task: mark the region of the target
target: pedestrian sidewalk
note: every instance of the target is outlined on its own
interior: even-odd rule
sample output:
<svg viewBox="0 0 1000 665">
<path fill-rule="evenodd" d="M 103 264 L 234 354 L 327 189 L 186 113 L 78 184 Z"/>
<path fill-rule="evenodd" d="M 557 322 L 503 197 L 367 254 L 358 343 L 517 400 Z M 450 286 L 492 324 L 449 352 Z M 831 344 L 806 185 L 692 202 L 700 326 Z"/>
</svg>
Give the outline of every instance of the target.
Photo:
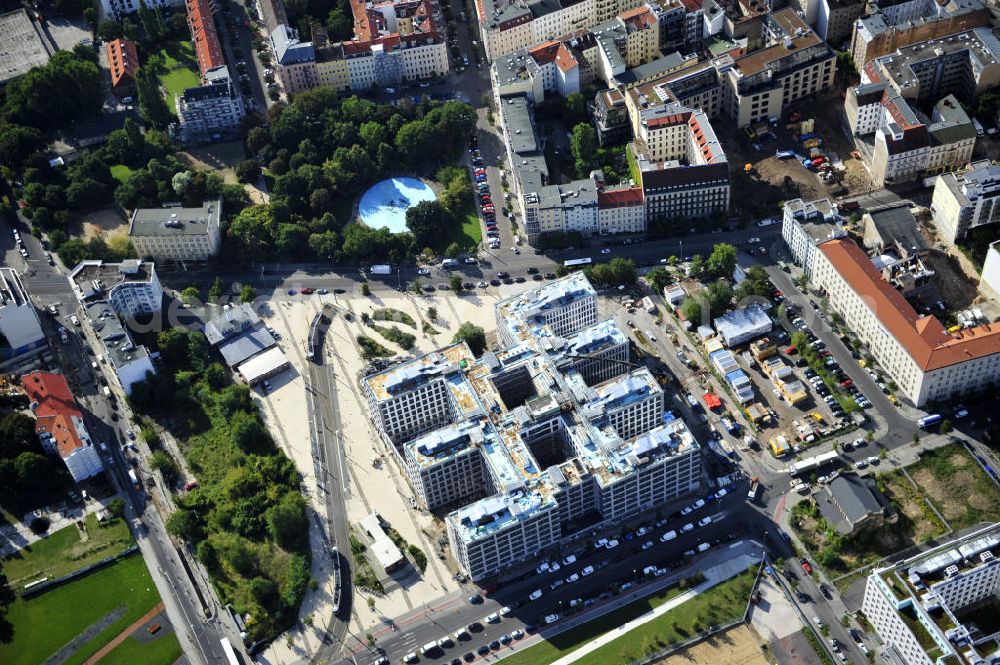
<svg viewBox="0 0 1000 665">
<path fill-rule="evenodd" d="M 579 649 L 555 661 L 550 665 L 568 665 L 621 637 L 626 636 L 630 631 L 659 617 L 717 585 L 744 572 L 749 566 L 759 563 L 761 557 L 752 553 L 744 553 L 704 570 L 705 581 L 637 618 L 622 625 L 598 637 Z M 618 608 L 605 608 L 606 611 Z"/>
</svg>

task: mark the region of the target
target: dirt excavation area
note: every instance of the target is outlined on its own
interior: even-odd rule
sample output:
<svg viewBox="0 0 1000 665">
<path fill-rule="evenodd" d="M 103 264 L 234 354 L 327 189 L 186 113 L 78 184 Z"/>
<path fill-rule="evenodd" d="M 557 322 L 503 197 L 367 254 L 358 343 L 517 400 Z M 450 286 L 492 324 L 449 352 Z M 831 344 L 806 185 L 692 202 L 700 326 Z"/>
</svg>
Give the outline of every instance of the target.
<svg viewBox="0 0 1000 665">
<path fill-rule="evenodd" d="M 665 665 L 720 665 L 766 665 L 770 662 L 763 654 L 759 645 L 759 640 L 751 628 L 744 624 L 713 636 L 691 647 L 679 651 L 659 662 Z"/>
</svg>

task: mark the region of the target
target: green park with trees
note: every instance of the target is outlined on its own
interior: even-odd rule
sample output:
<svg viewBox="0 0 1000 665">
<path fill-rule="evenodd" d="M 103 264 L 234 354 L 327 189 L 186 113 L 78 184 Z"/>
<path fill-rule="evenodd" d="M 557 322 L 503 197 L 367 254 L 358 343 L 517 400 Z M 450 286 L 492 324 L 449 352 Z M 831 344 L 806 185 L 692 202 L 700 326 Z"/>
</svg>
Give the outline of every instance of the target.
<svg viewBox="0 0 1000 665">
<path fill-rule="evenodd" d="M 189 466 L 199 481 L 198 487 L 176 499 L 178 509 L 167 520 L 168 531 L 194 548 L 198 558 L 209 573 L 223 603 L 232 603 L 234 610 L 251 618 L 247 623 L 250 641 L 272 637 L 297 622 L 298 608 L 310 583 L 309 527 L 305 501 L 299 489 L 301 478 L 292 461 L 276 446 L 263 421 L 246 385 L 233 383 L 227 370 L 217 361 L 204 334 L 172 328 L 146 340 L 160 352 L 164 367 L 133 387 L 130 403 L 137 412 L 156 421 L 176 437 Z M 172 459 L 154 459 L 154 463 L 168 476 L 179 473 Z"/>
</svg>

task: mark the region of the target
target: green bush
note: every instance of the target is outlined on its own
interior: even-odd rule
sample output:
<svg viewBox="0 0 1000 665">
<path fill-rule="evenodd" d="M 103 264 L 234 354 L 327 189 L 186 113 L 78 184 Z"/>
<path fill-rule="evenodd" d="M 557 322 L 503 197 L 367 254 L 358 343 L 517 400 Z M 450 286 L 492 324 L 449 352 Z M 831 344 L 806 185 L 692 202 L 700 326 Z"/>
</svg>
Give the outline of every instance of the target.
<svg viewBox="0 0 1000 665">
<path fill-rule="evenodd" d="M 378 357 L 390 357 L 394 354 L 372 338 L 364 335 L 358 335 L 356 340 L 361 348 L 361 354 L 363 359 L 368 360 Z"/>
<path fill-rule="evenodd" d="M 405 350 L 409 350 L 413 348 L 416 339 L 414 335 L 405 332 L 394 326 L 391 327 L 371 326 L 386 339 L 395 343 Z"/>
<path fill-rule="evenodd" d="M 425 572 L 428 562 L 427 557 L 421 549 L 415 545 L 410 544 L 408 550 L 408 551 L 418 569 L 419 569 L 421 573 Z"/>
</svg>

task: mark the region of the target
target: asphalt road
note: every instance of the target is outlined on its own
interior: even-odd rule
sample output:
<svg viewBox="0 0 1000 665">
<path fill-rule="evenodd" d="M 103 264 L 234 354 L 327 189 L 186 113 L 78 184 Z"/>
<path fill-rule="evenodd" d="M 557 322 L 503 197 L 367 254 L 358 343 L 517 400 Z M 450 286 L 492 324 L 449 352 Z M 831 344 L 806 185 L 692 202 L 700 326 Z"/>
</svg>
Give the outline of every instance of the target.
<svg viewBox="0 0 1000 665">
<path fill-rule="evenodd" d="M 646 578 L 641 571 L 648 565 L 677 567 L 685 560 L 684 552 L 702 542 L 722 544 L 730 538 L 761 538 L 766 527 L 759 514 L 748 508 L 745 501 L 746 483 L 731 487 L 730 493 L 720 501 L 709 501 L 704 507 L 685 516 L 677 516 L 662 527 L 655 527 L 653 517 L 645 523 L 652 531 L 643 537 L 619 538 L 620 545 L 611 551 L 593 549 L 591 536 L 559 551 L 558 558 L 576 553 L 577 561 L 553 573 L 538 574 L 530 567 L 517 577 L 499 584 L 499 588 L 485 598 L 472 589 L 466 595 L 456 594 L 435 601 L 372 632 L 376 639 L 375 648 L 356 649 L 341 662 L 346 664 L 373 662 L 384 653 L 393 663 L 429 642 L 438 640 L 477 621 L 483 624 L 483 631 L 471 631 L 471 639 L 462 641 L 446 651 L 447 659 L 458 657 L 519 628 L 524 630 L 527 625 L 541 626 L 545 615 L 557 612 L 564 618 L 570 614 L 570 601 L 580 599 L 580 604 L 592 597 L 597 607 L 606 602 L 613 582 L 650 584 L 654 578 Z M 670 529 L 679 530 L 686 523 L 694 523 L 706 516 L 714 516 L 711 524 L 667 542 L 660 542 L 659 536 Z M 512 610 L 499 624 L 490 624 L 484 618 L 506 606 Z M 588 566 L 594 566 L 593 576 L 566 584 L 565 579 L 573 573 L 579 574 Z M 528 596 L 539 588 L 544 594 L 532 602 Z M 645 551 L 641 549 L 646 540 L 654 545 Z M 471 603 L 468 598 L 470 594 L 483 602 Z M 556 589 L 550 587 L 558 580 L 563 581 Z"/>
<path fill-rule="evenodd" d="M 66 374 L 83 411 L 88 429 L 95 442 L 107 444 L 100 457 L 107 476 L 126 501 L 126 515 L 133 528 L 133 533 L 164 602 L 168 616 L 175 627 L 187 658 L 194 663 L 216 663 L 223 659 L 219 640 L 226 634 L 238 649 L 242 643 L 234 627 L 213 597 L 209 601 L 216 609 L 213 619 L 207 621 L 181 558 L 185 553 L 174 548 L 159 513 L 151 506 L 145 490 L 135 490 L 127 475 L 131 466 L 121 450 L 120 421 L 116 423 L 111 416 L 115 410 L 101 392 L 99 382 L 90 364 L 102 351 L 93 349 L 82 329 L 71 324 L 69 317 L 74 313 L 83 318 L 66 276 L 59 265 L 50 266 L 44 257 L 45 249 L 24 224 L 17 225 L 30 257 L 24 261 L 15 248 L 9 222 L 0 218 L 0 246 L 5 264 L 21 271 L 24 285 L 40 311 L 39 315 L 54 355 Z M 60 324 L 68 330 L 68 343 L 61 344 L 57 331 Z M 53 317 L 44 310 L 50 305 L 56 305 L 59 313 Z M 141 517 L 143 526 L 137 529 L 133 520 Z M 192 567 L 199 565 L 191 558 L 186 562 Z"/>
<path fill-rule="evenodd" d="M 780 237 L 780 226 L 774 225 L 770 227 L 693 235 L 683 237 L 649 241 L 639 244 L 609 246 L 611 254 L 601 254 L 602 246 L 536 255 L 530 250 L 515 255 L 509 251 L 482 252 L 477 265 L 462 265 L 455 272 L 433 267 L 428 277 L 418 275 L 416 267 L 401 267 L 388 276 L 366 275 L 372 292 L 396 290 L 400 284 L 408 284 L 419 276 L 423 284 L 446 285 L 451 272 L 459 273 L 468 282 L 488 281 L 502 271 L 530 279 L 529 269 L 533 268 L 542 273 L 554 272 L 564 260 L 590 256 L 595 262 L 608 261 L 616 257 L 632 258 L 638 266 L 655 266 L 673 254 L 680 258 L 700 254 L 707 257 L 716 243 L 726 242 L 740 246 L 751 236 L 759 236 L 765 245 Z M 304 287 L 355 290 L 362 279 L 362 266 L 332 266 L 320 264 L 263 263 L 250 267 L 208 266 L 196 269 L 179 271 L 158 268 L 161 280 L 167 286 L 180 290 L 194 283 L 210 285 L 217 276 L 226 284 L 251 284 L 262 297 Z"/>
</svg>

